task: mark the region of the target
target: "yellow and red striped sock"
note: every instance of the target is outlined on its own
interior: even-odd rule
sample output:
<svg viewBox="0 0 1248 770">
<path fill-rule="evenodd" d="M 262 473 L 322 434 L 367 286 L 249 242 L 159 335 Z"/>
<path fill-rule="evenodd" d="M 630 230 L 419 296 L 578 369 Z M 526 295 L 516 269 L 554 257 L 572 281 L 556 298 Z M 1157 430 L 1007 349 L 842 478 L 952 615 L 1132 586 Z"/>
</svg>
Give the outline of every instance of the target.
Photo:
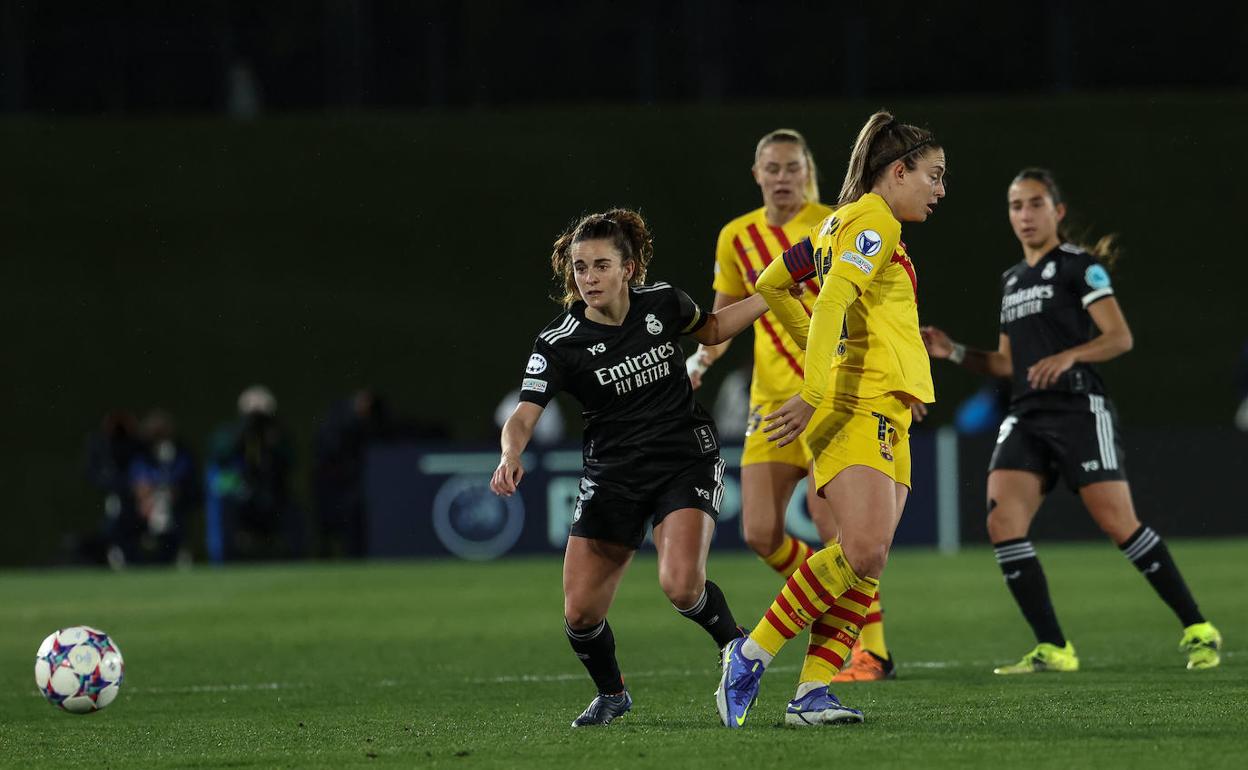
<svg viewBox="0 0 1248 770">
<path fill-rule="evenodd" d="M 811 627 L 811 638 L 798 682 L 820 682 L 826 684 L 840 671 L 862 629 L 879 582 L 871 578 L 863 578 L 841 595 L 825 614 L 816 620 Z"/>
<path fill-rule="evenodd" d="M 789 640 L 818 618 L 824 615 L 839 597 L 860 581 L 845 557 L 840 545 L 836 543 L 809 556 L 789 578 L 764 616 L 756 625 L 750 636 L 766 652 L 773 655 Z"/>
<path fill-rule="evenodd" d="M 860 637 L 861 647 L 883 660 L 888 660 L 889 654 L 885 639 L 883 616 L 879 592 L 877 591 L 865 616 L 865 622 Z"/>
<path fill-rule="evenodd" d="M 767 565 L 786 578 L 791 576 L 815 551 L 805 542 L 786 533 L 780 546 L 772 553 L 762 558 Z"/>
</svg>

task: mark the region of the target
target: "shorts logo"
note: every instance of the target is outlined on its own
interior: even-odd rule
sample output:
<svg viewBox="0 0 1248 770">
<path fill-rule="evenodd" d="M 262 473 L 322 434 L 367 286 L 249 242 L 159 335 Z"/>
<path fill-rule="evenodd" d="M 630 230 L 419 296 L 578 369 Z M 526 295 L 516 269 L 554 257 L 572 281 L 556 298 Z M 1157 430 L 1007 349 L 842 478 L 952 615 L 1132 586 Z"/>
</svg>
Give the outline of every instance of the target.
<svg viewBox="0 0 1248 770">
<path fill-rule="evenodd" d="M 855 244 L 857 251 L 866 256 L 873 256 L 880 251 L 882 244 L 882 237 L 874 230 L 868 229 L 859 233 L 855 239 Z"/>
<path fill-rule="evenodd" d="M 836 351 L 836 355 L 839 357 L 842 357 L 846 355 L 847 349 L 846 343 L 842 339 L 838 344 Z"/>
<path fill-rule="evenodd" d="M 700 497 L 705 500 L 710 500 L 711 496 L 710 492 L 706 490 L 696 487 L 694 487 L 694 492 Z"/>
<path fill-rule="evenodd" d="M 694 432 L 699 444 L 702 453 L 704 454 L 717 450 L 717 444 L 714 433 L 709 426 L 703 425 L 695 428 Z"/>
<path fill-rule="evenodd" d="M 1095 472 L 1100 470 L 1100 464 L 1098 460 L 1092 460 L 1090 461 L 1082 462 L 1081 465 L 1082 469 L 1087 472 Z"/>
<path fill-rule="evenodd" d="M 1093 264 L 1086 269 L 1085 274 L 1085 281 L 1090 288 L 1095 289 L 1102 289 L 1110 286 L 1110 279 L 1104 267 L 1098 264 Z"/>
<path fill-rule="evenodd" d="M 522 390 L 528 390 L 541 393 L 547 392 L 547 381 L 539 379 L 529 378 L 525 378 L 522 383 Z"/>
<path fill-rule="evenodd" d="M 1056 273 L 1057 267 L 1055 262 L 1050 261 L 1042 271 L 1041 276 L 1043 280 L 1051 280 Z"/>
<path fill-rule="evenodd" d="M 762 419 L 761 409 L 761 405 L 756 405 L 751 407 L 747 420 L 747 423 L 744 435 L 748 437 L 754 434 L 760 428 Z"/>
<path fill-rule="evenodd" d="M 529 359 L 526 368 L 527 374 L 538 374 L 544 371 L 547 367 L 547 360 L 541 354 L 533 353 Z"/>
<path fill-rule="evenodd" d="M 878 413 L 871 413 L 878 419 L 877 437 L 879 444 L 880 453 L 884 461 L 893 462 L 894 458 L 891 448 L 891 440 L 895 434 L 895 429 L 890 425 L 885 417 Z"/>
<path fill-rule="evenodd" d="M 574 524 L 580 519 L 583 512 L 583 505 L 593 497 L 597 483 L 587 478 L 580 479 L 579 492 L 574 508 L 572 521 Z"/>
<path fill-rule="evenodd" d="M 846 251 L 841 256 L 841 261 L 847 262 L 857 268 L 865 274 L 869 276 L 873 269 L 872 263 L 859 254 L 853 251 Z M 876 247 L 878 252 L 878 243 Z"/>
<path fill-rule="evenodd" d="M 659 335 L 663 330 L 663 324 L 658 320 L 654 314 L 648 314 L 645 318 L 647 331 L 652 335 Z"/>
</svg>

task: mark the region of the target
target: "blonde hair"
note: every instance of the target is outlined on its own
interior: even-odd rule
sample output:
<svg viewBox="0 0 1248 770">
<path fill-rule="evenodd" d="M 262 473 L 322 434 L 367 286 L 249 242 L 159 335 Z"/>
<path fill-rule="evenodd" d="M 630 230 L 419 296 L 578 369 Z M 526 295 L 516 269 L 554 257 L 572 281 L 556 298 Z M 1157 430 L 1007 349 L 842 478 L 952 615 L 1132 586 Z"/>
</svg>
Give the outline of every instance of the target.
<svg viewBox="0 0 1248 770">
<path fill-rule="evenodd" d="M 639 213 L 628 209 L 618 208 L 606 212 L 587 215 L 566 230 L 555 240 L 551 260 L 552 271 L 562 293 L 562 297 L 552 297 L 565 307 L 569 307 L 582 298 L 576 283 L 570 252 L 571 246 L 577 242 L 600 239 L 609 240 L 620 255 L 622 264 L 632 261 L 636 265 L 628 285 L 644 285 L 648 266 L 653 256 L 653 238 L 644 220 Z"/>
<path fill-rule="evenodd" d="M 816 203 L 820 201 L 817 167 L 812 153 L 803 135 L 794 129 L 780 128 L 772 131 L 763 136 L 756 145 L 754 161 L 756 167 L 765 147 L 771 144 L 782 142 L 792 143 L 799 146 L 807 163 L 808 175 L 803 190 L 806 201 Z"/>
<path fill-rule="evenodd" d="M 1070 235 L 1064 224 L 1059 224 L 1057 234 L 1061 241 L 1071 243 L 1088 252 L 1104 263 L 1106 267 L 1112 269 L 1123 254 L 1117 242 L 1117 234 L 1111 233 L 1100 237 L 1091 247 L 1084 243 L 1087 237 L 1076 239 Z M 1044 186 L 1054 206 L 1065 203 L 1061 191 L 1052 173 L 1047 169 L 1032 167 L 1023 169 L 1016 175 L 1011 184 L 1026 180 L 1036 181 Z"/>
<path fill-rule="evenodd" d="M 939 148 L 931 132 L 915 126 L 901 123 L 888 111 L 880 110 L 871 116 L 860 131 L 852 149 L 847 171 L 838 200 L 838 207 L 854 202 L 871 190 L 881 173 L 897 161 L 902 161 L 907 169 L 914 170 L 918 159 L 928 150 Z"/>
</svg>

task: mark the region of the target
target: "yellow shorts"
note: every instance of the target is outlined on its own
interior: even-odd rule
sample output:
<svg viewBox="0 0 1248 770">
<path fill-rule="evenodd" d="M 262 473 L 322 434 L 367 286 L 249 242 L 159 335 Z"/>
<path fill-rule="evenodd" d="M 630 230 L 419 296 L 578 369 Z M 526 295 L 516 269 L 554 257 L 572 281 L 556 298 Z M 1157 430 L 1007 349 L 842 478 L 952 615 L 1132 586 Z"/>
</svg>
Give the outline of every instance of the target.
<svg viewBox="0 0 1248 770">
<path fill-rule="evenodd" d="M 879 470 L 897 482 L 911 486 L 911 459 L 908 433 L 912 417 L 909 406 L 893 394 L 869 398 L 859 398 L 843 394 L 835 394 L 815 411 L 803 436 L 814 457 L 814 472 L 817 488 L 821 488 L 849 466 L 862 465 Z"/>
<path fill-rule="evenodd" d="M 812 457 L 804 436 L 786 446 L 780 447 L 768 440 L 763 428 L 763 417 L 774 412 L 782 406 L 786 400 L 752 402 L 746 428 L 741 466 L 764 463 L 781 463 L 793 465 L 805 469 L 809 467 Z"/>
</svg>

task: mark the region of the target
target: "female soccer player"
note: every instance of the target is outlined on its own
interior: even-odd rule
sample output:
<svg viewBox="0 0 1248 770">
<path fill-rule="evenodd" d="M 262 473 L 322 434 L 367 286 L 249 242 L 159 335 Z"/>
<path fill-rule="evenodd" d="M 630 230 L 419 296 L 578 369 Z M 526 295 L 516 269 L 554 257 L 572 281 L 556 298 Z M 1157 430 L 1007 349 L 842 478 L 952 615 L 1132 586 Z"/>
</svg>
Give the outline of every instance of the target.
<svg viewBox="0 0 1248 770">
<path fill-rule="evenodd" d="M 1116 411 L 1093 364 L 1110 360 L 1132 349 L 1132 337 L 1102 262 L 1112 265 L 1116 255 L 1110 235 L 1089 250 L 1072 243 L 1061 228 L 1068 209 L 1050 172 L 1035 168 L 1021 171 L 1008 187 L 1008 217 L 1023 250 L 1023 260 L 1003 273 L 999 341 L 997 351 L 973 350 L 953 341 L 937 327 L 924 327 L 923 336 L 930 356 L 956 362 L 975 372 L 1013 380 L 1010 411 L 1002 423 L 988 473 L 988 532 L 1008 587 L 1035 635 L 1038 644 L 1020 662 L 994 669 L 997 674 L 1076 671 L 1079 665 L 1074 647 L 1060 629 L 1036 552 L 1027 532 L 1045 495 L 1061 476 L 1080 496 L 1095 522 L 1118 546 L 1177 615 L 1184 627 L 1179 649 L 1187 655 L 1189 669 L 1212 668 L 1220 662 L 1221 635 L 1200 612 L 1160 535 L 1137 519 L 1126 477 Z"/>
<path fill-rule="evenodd" d="M 813 622 L 812 635 L 826 634 L 828 648 L 843 658 L 860 633 L 909 491 L 910 459 L 908 440 L 912 404 L 934 401 L 929 361 L 918 329 L 916 273 L 900 240 L 901 222 L 924 222 L 944 194 L 945 153 L 930 133 L 880 112 L 872 115 L 857 136 L 836 210 L 805 238 L 767 267 L 756 288 L 796 341 L 806 347 L 804 387 L 764 420 L 769 438 L 786 447 L 805 433 L 814 459 L 815 485 L 837 515 L 841 540 L 814 554 L 795 572 L 750 635 L 726 646 L 717 704 L 724 725 L 742 727 L 755 700 L 764 669 L 784 643 Z M 793 725 L 863 721 L 862 712 L 842 706 L 823 681 L 804 681 L 786 710 L 786 723 Z M 787 289 L 815 275 L 821 290 L 810 317 Z"/>
<path fill-rule="evenodd" d="M 763 415 L 772 413 L 802 387 L 804 351 L 770 311 L 754 323 L 754 347 L 749 414 L 741 463 L 742 522 L 745 541 L 771 568 L 787 579 L 813 552 L 809 545 L 785 532 L 785 512 L 798 482 L 807 475 L 813 458 L 804 438 L 782 447 L 768 441 L 760 425 Z M 833 210 L 819 202 L 816 162 L 803 136 L 793 129 L 777 129 L 763 136 L 756 146 L 752 174 L 762 193 L 763 206 L 733 220 L 720 231 L 716 251 L 714 308 L 718 310 L 755 293 L 755 281 L 774 258 L 804 237 Z M 837 674 L 841 659 L 824 645 L 811 642 L 800 681 L 845 681 L 889 679 L 896 673 L 885 643 L 880 605 L 875 598 L 848 667 Z M 813 478 L 807 489 L 808 504 L 821 538 L 827 543 L 837 539 L 835 520 L 816 493 Z M 706 369 L 724 354 L 730 342 L 715 346 L 701 345 L 686 365 L 696 390 Z M 819 291 L 814 278 L 794 285 L 798 300 L 809 312 Z M 826 637 L 816 632 L 816 641 Z"/>
<path fill-rule="evenodd" d="M 606 724 L 630 709 L 632 702 L 616 662 L 614 637 L 606 617 L 621 579 L 650 523 L 657 552 L 660 585 L 679 613 L 704 627 L 720 648 L 741 634 L 721 590 L 706 578 L 706 558 L 724 487 L 717 433 L 711 417 L 695 400 L 682 361 L 680 337 L 689 334 L 703 344 L 718 344 L 747 328 L 767 307 L 760 296 L 705 314 L 685 293 L 665 283 L 644 284 L 653 251 L 651 235 L 638 213 L 618 209 L 585 217 L 556 240 L 551 264 L 563 286 L 565 310 L 539 334 L 526 367 L 519 403 L 502 430 L 502 455 L 490 485 L 495 494 L 511 496 L 524 475 L 521 457 L 545 405 L 560 389 L 570 392 L 584 405 L 584 470 L 565 554 L 563 577 L 565 628 L 573 649 L 597 686 L 598 694 L 572 726 Z"/>
</svg>

